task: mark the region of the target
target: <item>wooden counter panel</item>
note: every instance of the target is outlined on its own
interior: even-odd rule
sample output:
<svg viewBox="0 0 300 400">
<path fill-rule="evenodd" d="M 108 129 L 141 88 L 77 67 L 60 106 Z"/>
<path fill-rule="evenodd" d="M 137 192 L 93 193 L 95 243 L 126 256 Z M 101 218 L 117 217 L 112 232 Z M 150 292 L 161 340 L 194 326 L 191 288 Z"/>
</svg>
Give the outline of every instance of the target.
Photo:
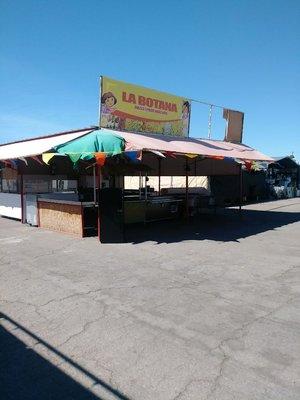
<svg viewBox="0 0 300 400">
<path fill-rule="evenodd" d="M 81 207 L 77 205 L 64 204 L 60 203 L 51 203 L 47 202 L 39 201 L 39 226 L 46 229 L 73 234 L 81 237 L 83 236 L 82 227 L 82 222 Z"/>
</svg>

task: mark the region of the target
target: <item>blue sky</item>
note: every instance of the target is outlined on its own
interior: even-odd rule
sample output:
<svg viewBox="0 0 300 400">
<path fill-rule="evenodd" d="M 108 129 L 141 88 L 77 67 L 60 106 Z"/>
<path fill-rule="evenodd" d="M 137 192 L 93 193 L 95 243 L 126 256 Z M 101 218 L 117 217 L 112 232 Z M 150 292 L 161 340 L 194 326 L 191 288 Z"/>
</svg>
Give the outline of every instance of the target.
<svg viewBox="0 0 300 400">
<path fill-rule="evenodd" d="M 102 75 L 217 104 L 245 112 L 244 142 L 270 155 L 283 155 L 293 153 L 300 159 L 300 0 L 239 0 L 215 1 L 211 2 L 199 0 L 108 1 L 96 0 L 0 0 L 0 142 L 31 136 L 93 125 L 98 123 L 98 78 Z M 197 104 L 192 107 L 191 137 L 207 137 L 208 108 Z M 215 110 L 213 116 L 212 137 L 218 139 L 224 138 L 224 127 L 220 111 Z"/>
</svg>

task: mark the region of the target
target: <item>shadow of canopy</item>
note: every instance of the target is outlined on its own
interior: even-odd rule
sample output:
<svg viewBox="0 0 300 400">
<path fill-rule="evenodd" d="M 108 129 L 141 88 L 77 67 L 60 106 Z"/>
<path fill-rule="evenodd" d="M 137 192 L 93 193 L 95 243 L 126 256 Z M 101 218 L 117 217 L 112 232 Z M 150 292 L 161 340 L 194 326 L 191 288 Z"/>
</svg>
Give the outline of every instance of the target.
<svg viewBox="0 0 300 400">
<path fill-rule="evenodd" d="M 243 209 L 241 217 L 237 209 L 220 209 L 217 214 L 202 214 L 186 222 L 178 220 L 176 221 L 164 221 L 147 224 L 146 226 L 127 226 L 125 231 L 126 241 L 133 243 L 141 243 L 147 241 L 153 241 L 158 243 L 174 243 L 189 240 L 209 240 L 223 242 L 237 241 L 241 239 L 288 225 L 300 221 L 300 212 L 270 211 L 260 211 Z"/>
<path fill-rule="evenodd" d="M 53 364 L 39 354 L 16 337 L 4 327 L 0 325 L 0 398 L 4 400 L 94 400 L 103 400 L 105 399 L 93 393 Z M 106 390 L 109 395 L 118 400 L 130 400 L 129 398 L 116 389 L 97 377 L 24 327 L 3 313 L 0 313 L 0 319 L 7 321 L 14 326 L 14 330 L 18 329 L 41 344 L 57 356 L 61 358 L 63 362 L 72 366 L 75 370 L 91 380 L 94 385 L 99 385 Z"/>
</svg>

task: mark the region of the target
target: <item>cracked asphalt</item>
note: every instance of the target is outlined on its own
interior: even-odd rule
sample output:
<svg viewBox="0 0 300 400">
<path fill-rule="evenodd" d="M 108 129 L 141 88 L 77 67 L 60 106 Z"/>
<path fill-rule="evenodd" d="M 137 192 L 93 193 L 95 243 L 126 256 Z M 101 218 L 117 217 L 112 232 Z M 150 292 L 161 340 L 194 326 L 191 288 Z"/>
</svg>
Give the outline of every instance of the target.
<svg viewBox="0 0 300 400">
<path fill-rule="evenodd" d="M 138 244 L 102 245 L 94 238 L 80 239 L 23 225 L 16 221 L 0 218 L 0 377 L 1 399 L 58 399 L 187 400 L 263 400 L 299 400 L 300 393 L 300 198 L 246 206 L 242 221 L 234 209 L 205 219 L 190 228 L 184 228 L 184 236 L 174 228 L 165 233 L 159 224 L 159 241 L 144 239 L 142 233 Z"/>
</svg>

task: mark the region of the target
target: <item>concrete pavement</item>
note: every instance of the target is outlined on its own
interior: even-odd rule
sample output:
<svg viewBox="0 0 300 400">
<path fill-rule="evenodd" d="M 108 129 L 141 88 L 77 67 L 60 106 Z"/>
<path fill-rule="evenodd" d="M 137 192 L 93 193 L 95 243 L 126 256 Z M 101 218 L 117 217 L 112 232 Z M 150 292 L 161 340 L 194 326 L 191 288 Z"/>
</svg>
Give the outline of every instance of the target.
<svg viewBox="0 0 300 400">
<path fill-rule="evenodd" d="M 100 245 L 95 238 L 79 239 L 23 225 L 16 221 L 0 218 L 0 310 L 2 314 L 0 336 L 0 387 L 5 399 L 93 399 L 170 400 L 252 400 L 256 399 L 295 400 L 300 397 L 300 198 L 247 206 L 241 221 L 235 210 L 201 219 L 187 228 L 171 224 L 165 231 L 162 225 L 147 228 L 136 240 L 137 244 Z"/>
</svg>

